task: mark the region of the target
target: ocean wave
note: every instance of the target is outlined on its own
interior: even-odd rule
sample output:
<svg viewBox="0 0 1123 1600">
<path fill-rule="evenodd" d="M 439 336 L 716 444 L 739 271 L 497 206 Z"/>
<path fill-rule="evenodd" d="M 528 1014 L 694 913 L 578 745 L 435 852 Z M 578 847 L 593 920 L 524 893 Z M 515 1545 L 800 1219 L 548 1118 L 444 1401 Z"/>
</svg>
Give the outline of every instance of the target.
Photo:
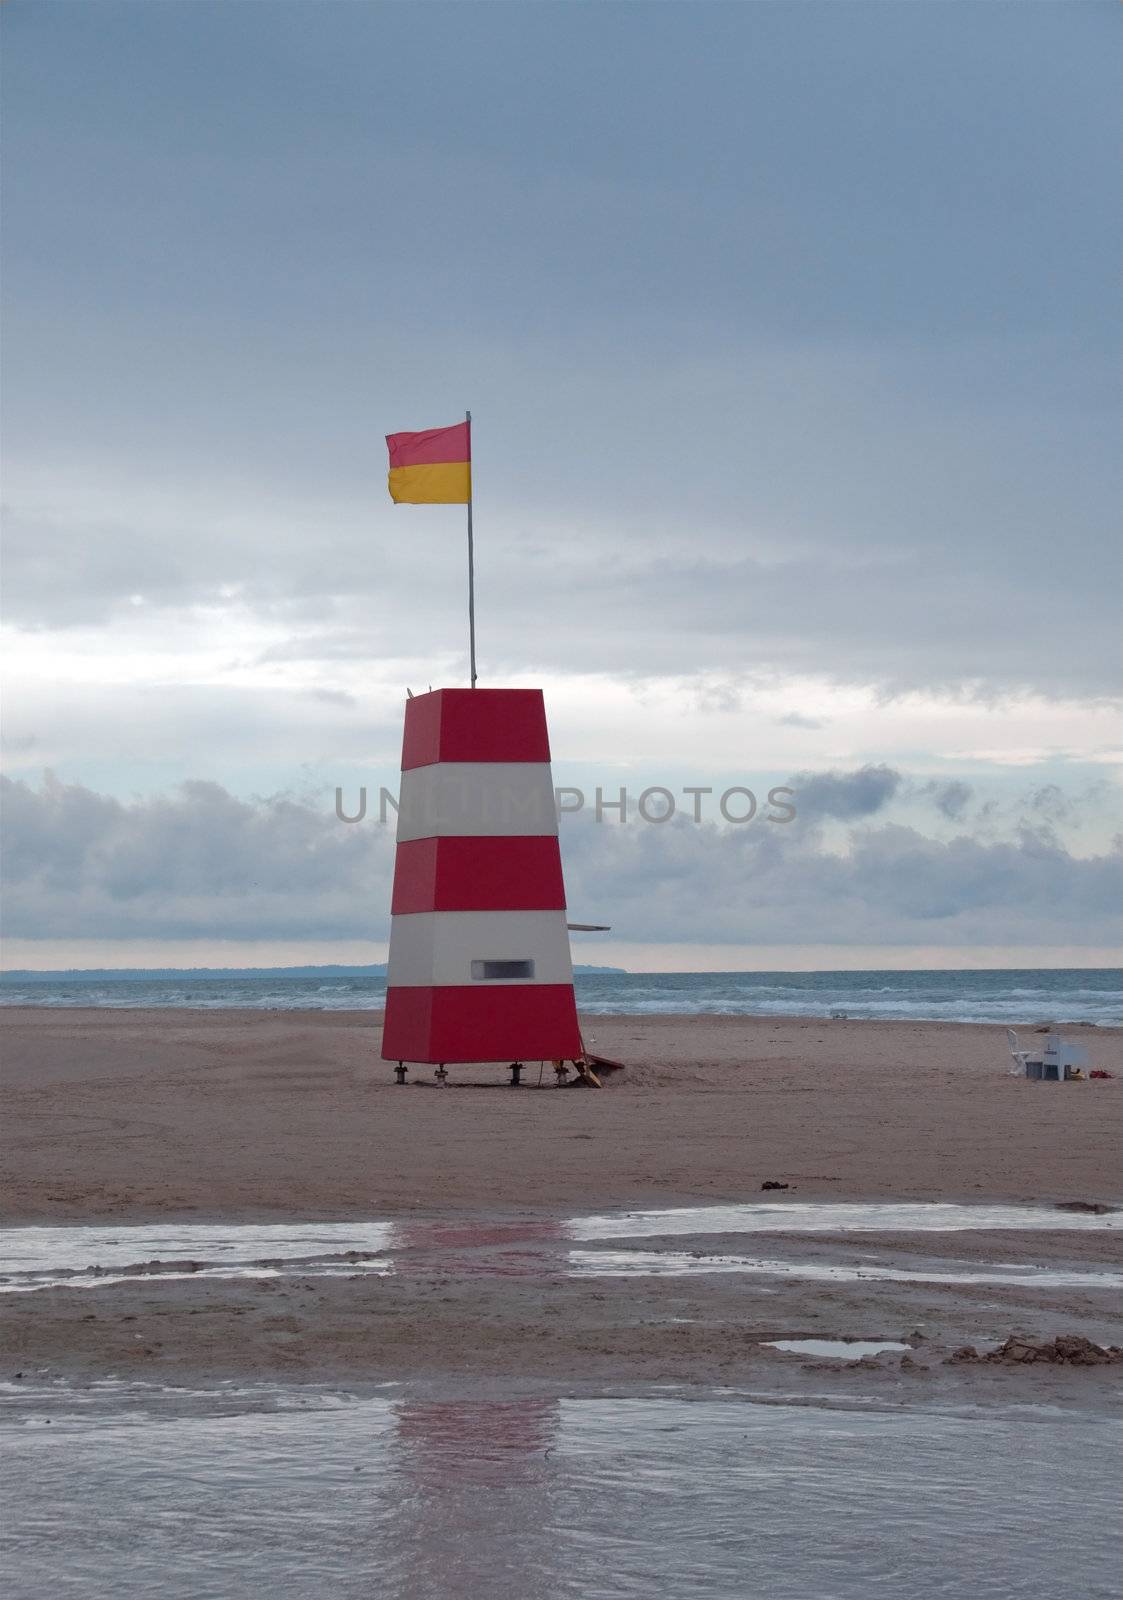
<svg viewBox="0 0 1123 1600">
<path fill-rule="evenodd" d="M 1026 1026 L 1048 1021 L 1123 1025 L 1123 992 L 1117 972 L 1086 969 L 1073 971 L 955 971 L 947 972 L 578 974 L 575 981 L 579 1009 L 584 1015 L 627 1014 L 660 1016 L 710 1014 L 827 1019 L 840 1012 L 855 1020 L 945 1021 Z M 260 978 L 13 982 L 0 985 L 0 1005 L 52 1008 L 159 1009 L 306 1011 L 378 1011 L 385 1003 L 385 980 L 366 975 L 332 981 L 265 976 Z"/>
</svg>

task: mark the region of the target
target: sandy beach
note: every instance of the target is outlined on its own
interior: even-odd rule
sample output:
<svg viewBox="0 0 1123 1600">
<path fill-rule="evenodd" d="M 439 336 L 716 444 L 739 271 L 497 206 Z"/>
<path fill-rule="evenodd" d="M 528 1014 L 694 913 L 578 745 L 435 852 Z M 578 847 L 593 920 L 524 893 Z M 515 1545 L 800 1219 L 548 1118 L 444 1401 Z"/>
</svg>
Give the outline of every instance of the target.
<svg viewBox="0 0 1123 1600">
<path fill-rule="evenodd" d="M 379 1019 L 372 1014 L 31 1010 L 6 1012 L 4 1205 L 10 1224 L 53 1225 L 51 1241 L 82 1225 L 112 1224 L 110 1248 L 138 1238 L 125 1273 L 6 1295 L 4 1366 L 87 1379 L 122 1371 L 160 1381 L 535 1381 L 599 1389 L 658 1382 L 886 1392 L 924 1380 L 931 1395 L 1078 1400 L 1118 1368 L 998 1368 L 950 1360 L 960 1347 L 1078 1333 L 1103 1344 L 1120 1341 L 1116 1301 L 1097 1276 L 1118 1266 L 1120 1232 L 1061 1226 L 1077 1208 L 1114 1202 L 1123 1088 L 1123 1032 L 1080 1029 L 1094 1062 L 1116 1078 L 1058 1087 L 1008 1077 L 1005 1032 L 995 1027 L 709 1017 L 598 1020 L 594 1048 L 628 1063 L 601 1091 L 578 1087 L 510 1088 L 502 1068 L 461 1068 L 444 1088 L 423 1071 L 401 1088 L 378 1056 Z M 689 1225 L 689 1236 L 630 1240 L 622 1278 L 610 1258 L 575 1247 L 573 1219 L 645 1208 L 741 1206 L 764 1199 L 785 1204 L 878 1201 L 1036 1202 L 1042 1210 L 1031 1229 L 848 1233 L 731 1235 L 712 1208 Z M 144 1243 L 143 1227 L 236 1230 L 316 1222 L 386 1229 L 389 1242 L 374 1249 L 319 1248 L 322 1259 L 288 1268 L 262 1243 L 254 1271 L 214 1276 L 204 1247 Z M 794 1361 L 768 1344 L 789 1337 L 902 1340 L 908 1351 L 854 1363 Z M 779 1268 L 736 1267 L 763 1252 Z M 1077 1272 L 1076 1286 L 1040 1275 Z"/>
<path fill-rule="evenodd" d="M 626 1064 L 601 1090 L 555 1089 L 548 1066 L 539 1092 L 537 1065 L 526 1071 L 527 1088 L 512 1090 L 502 1067 L 455 1068 L 443 1089 L 423 1067 L 401 1088 L 380 1056 L 378 1013 L 12 1009 L 3 1013 L 4 1218 L 10 1222 L 434 1215 L 463 1208 L 517 1212 L 745 1200 L 767 1181 L 786 1182 L 804 1199 L 1114 1200 L 1121 1190 L 1116 1167 L 1123 1100 L 1123 1030 L 1070 1028 L 1112 1080 L 1057 1086 L 1010 1078 L 1005 1031 L 993 1026 L 697 1016 L 597 1018 L 591 1047 Z"/>
</svg>

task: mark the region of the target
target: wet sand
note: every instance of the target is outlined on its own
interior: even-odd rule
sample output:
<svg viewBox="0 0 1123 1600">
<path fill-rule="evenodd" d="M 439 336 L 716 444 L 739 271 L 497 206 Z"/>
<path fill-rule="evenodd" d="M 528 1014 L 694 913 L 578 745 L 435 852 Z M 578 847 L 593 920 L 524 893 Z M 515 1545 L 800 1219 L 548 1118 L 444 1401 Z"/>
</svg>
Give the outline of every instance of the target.
<svg viewBox="0 0 1123 1600">
<path fill-rule="evenodd" d="M 1004 1029 L 978 1025 L 723 1017 L 595 1018 L 592 1049 L 627 1063 L 600 1091 L 546 1086 L 512 1090 L 501 1067 L 453 1068 L 449 1087 L 439 1088 L 424 1067 L 402 1088 L 379 1057 L 381 1017 L 374 1013 L 12 1009 L 3 1012 L 3 1217 L 9 1221 L 346 1218 L 444 1214 L 461 1209 L 525 1212 L 734 1201 L 756 1197 L 764 1181 L 786 1182 L 803 1199 L 1115 1200 L 1121 1187 L 1116 1171 L 1123 1106 L 1123 1029 L 1067 1028 L 1116 1079 L 1059 1086 L 1011 1078 Z"/>
<path fill-rule="evenodd" d="M 1123 1066 L 1123 1031 L 1073 1030 L 1115 1080 L 1058 1086 L 1007 1077 L 1004 1030 L 990 1027 L 705 1017 L 597 1019 L 595 1049 L 629 1063 L 604 1089 L 509 1089 L 501 1069 L 460 1068 L 446 1089 L 426 1077 L 400 1088 L 378 1056 L 378 1019 L 371 1014 L 23 1011 L 5 1014 L 5 1208 L 13 1223 L 394 1220 L 392 1271 L 357 1260 L 334 1277 L 288 1271 L 275 1278 L 152 1278 L 4 1295 L 3 1374 L 60 1373 L 82 1382 L 111 1373 L 158 1382 L 266 1380 L 483 1384 L 535 1381 L 579 1393 L 653 1384 L 745 1386 L 760 1394 L 866 1394 L 890 1401 L 1011 1399 L 1097 1404 L 1118 1386 L 1119 1367 L 1010 1369 L 949 1362 L 958 1346 L 1072 1333 L 1119 1344 L 1118 1294 L 1100 1287 L 803 1278 L 800 1267 L 834 1262 L 957 1273 L 1004 1263 L 1106 1270 L 1118 1264 L 1121 1234 L 1043 1226 L 1027 1231 L 738 1236 L 702 1231 L 627 1240 L 630 1248 L 681 1252 L 687 1271 L 665 1275 L 583 1275 L 567 1218 L 628 1208 L 759 1201 L 765 1180 L 789 1183 L 788 1200 L 1115 1201 Z M 770 1350 L 766 1341 L 801 1337 L 905 1340 L 911 1349 L 847 1366 Z M 784 1259 L 790 1277 L 711 1271 L 705 1258 L 732 1254 Z"/>
<path fill-rule="evenodd" d="M 322 1276 L 296 1262 L 276 1276 L 209 1278 L 190 1261 L 166 1262 L 162 1281 L 150 1262 L 122 1280 L 5 1294 L 1 1373 L 29 1378 L 43 1370 L 85 1381 L 109 1374 L 152 1382 L 209 1384 L 224 1381 L 481 1383 L 531 1381 L 576 1392 L 656 1384 L 740 1386 L 786 1394 L 869 1393 L 900 1399 L 963 1397 L 1007 1401 L 1021 1394 L 1086 1405 L 1090 1388 L 1116 1394 L 1121 1367 L 1015 1369 L 959 1364 L 948 1359 L 967 1343 L 985 1350 L 1015 1333 L 1041 1341 L 1076 1331 L 1102 1345 L 1118 1343 L 1120 1232 L 994 1232 L 914 1234 L 645 1237 L 642 1258 L 684 1255 L 681 1267 L 666 1274 L 617 1276 L 623 1252 L 605 1246 L 573 1250 L 563 1218 L 520 1223 L 461 1216 L 454 1225 L 424 1222 L 400 1224 L 387 1258 L 338 1262 L 338 1276 Z M 781 1353 L 768 1341 L 799 1338 L 899 1340 L 910 1345 L 906 1358 L 890 1352 L 854 1365 Z M 1108 1288 L 1000 1282 L 993 1263 L 1064 1269 L 1075 1260 Z M 801 1275 L 838 1261 L 916 1275 L 903 1281 L 870 1276 L 835 1283 Z M 789 1265 L 792 1276 L 712 1271 L 711 1261 L 756 1254 Z M 982 1280 L 968 1284 L 935 1281 L 964 1271 Z M 592 1259 L 608 1270 L 588 1273 Z"/>
</svg>

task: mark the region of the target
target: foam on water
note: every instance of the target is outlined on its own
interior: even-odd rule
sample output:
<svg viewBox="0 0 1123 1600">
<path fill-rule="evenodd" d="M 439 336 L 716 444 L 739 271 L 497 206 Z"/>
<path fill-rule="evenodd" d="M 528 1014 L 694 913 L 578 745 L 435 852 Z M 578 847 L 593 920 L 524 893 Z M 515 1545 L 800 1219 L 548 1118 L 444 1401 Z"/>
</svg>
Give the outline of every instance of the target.
<svg viewBox="0 0 1123 1600">
<path fill-rule="evenodd" d="M 922 1020 L 1027 1024 L 1045 1021 L 1123 1025 L 1123 974 L 1110 969 L 1016 970 L 1002 971 L 900 971 L 752 973 L 577 973 L 578 1007 L 589 1016 L 615 1013 L 660 1015 L 709 1014 L 828 1018 L 838 1010 L 855 1019 Z M 32 980 L 15 976 L 0 980 L 0 1005 L 68 1007 L 312 1010 L 381 1010 L 385 1002 L 385 978 L 371 975 L 301 978 L 267 973 L 257 977 L 84 980 L 44 975 Z"/>
</svg>

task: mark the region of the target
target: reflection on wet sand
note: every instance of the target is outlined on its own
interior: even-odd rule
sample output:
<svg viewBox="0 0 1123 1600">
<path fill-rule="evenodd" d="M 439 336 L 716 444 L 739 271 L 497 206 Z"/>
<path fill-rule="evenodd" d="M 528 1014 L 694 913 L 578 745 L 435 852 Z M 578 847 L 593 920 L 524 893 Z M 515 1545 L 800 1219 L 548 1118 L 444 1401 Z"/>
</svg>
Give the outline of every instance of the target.
<svg viewBox="0 0 1123 1600">
<path fill-rule="evenodd" d="M 488 1221 L 475 1224 L 455 1224 L 412 1219 L 395 1224 L 393 1237 L 399 1272 L 427 1272 L 438 1262 L 442 1271 L 468 1275 L 483 1272 L 489 1275 L 540 1278 L 561 1275 L 565 1270 L 566 1224 L 548 1219 L 507 1222 Z"/>
<path fill-rule="evenodd" d="M 395 1408 L 395 1444 L 391 1466 L 401 1493 L 387 1529 L 390 1564 L 400 1586 L 394 1591 L 411 1600 L 440 1596 L 476 1600 L 476 1596 L 547 1596 L 562 1591 L 563 1573 L 554 1521 L 566 1510 L 558 1463 L 552 1454 L 558 1435 L 562 1403 L 556 1397 L 497 1400 L 401 1401 Z"/>
<path fill-rule="evenodd" d="M 126 1386 L 88 1411 L 62 1389 L 15 1410 L 2 1458 L 7 1512 L 6 1600 L 75 1593 L 87 1600 L 305 1600 L 324 1594 L 356 1600 L 617 1600 L 630 1596 L 853 1600 L 1054 1599 L 1058 1593 L 1105 1597 L 1114 1592 L 1113 1480 L 1120 1428 L 1091 1416 L 1018 1408 L 1008 1415 L 943 1415 L 937 1410 L 832 1410 L 713 1397 L 570 1400 L 547 1394 L 494 1399 L 411 1395 L 367 1400 L 301 1388 L 227 1396 Z"/>
</svg>

